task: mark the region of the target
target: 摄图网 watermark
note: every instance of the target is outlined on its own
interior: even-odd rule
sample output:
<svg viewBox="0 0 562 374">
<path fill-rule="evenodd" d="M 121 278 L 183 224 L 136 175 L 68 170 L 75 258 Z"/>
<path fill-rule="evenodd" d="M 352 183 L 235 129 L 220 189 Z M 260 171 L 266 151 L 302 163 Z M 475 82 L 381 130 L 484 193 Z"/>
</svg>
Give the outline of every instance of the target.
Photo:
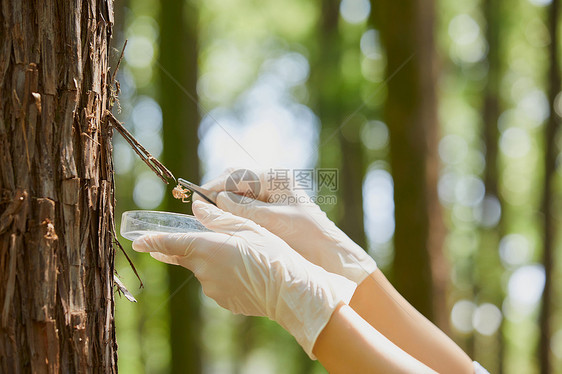
<svg viewBox="0 0 562 374">
<path fill-rule="evenodd" d="M 237 199 L 237 203 L 248 203 L 254 199 L 258 199 L 271 203 L 293 205 L 312 203 L 324 205 L 337 203 L 337 192 L 339 188 L 339 170 L 335 168 L 309 168 L 303 169 L 271 168 L 259 175 L 249 169 L 239 169 L 232 172 L 227 178 L 224 187 L 226 191 L 236 192 L 241 198 Z"/>
</svg>

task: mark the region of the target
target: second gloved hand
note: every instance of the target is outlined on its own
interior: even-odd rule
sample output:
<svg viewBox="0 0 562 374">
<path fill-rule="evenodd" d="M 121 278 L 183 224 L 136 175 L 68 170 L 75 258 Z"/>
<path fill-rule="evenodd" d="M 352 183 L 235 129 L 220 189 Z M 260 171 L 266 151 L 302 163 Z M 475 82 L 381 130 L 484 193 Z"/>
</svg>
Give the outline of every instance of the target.
<svg viewBox="0 0 562 374">
<path fill-rule="evenodd" d="M 349 302 L 357 285 L 342 276 L 330 273 L 306 260 L 275 235 L 248 219 L 236 216 L 201 201 L 194 201 L 193 213 L 206 227 L 214 231 L 179 234 L 156 234 L 144 236 L 134 241 L 133 248 L 141 252 L 150 252 L 154 258 L 167 263 L 183 266 L 191 270 L 201 283 L 204 293 L 215 300 L 219 305 L 236 313 L 255 316 L 266 316 L 276 321 L 292 334 L 312 359 L 312 349 L 318 336 L 339 304 Z"/>
<path fill-rule="evenodd" d="M 294 188 L 295 183 L 287 176 L 282 179 L 275 177 L 271 171 L 252 172 L 246 169 L 225 172 L 226 173 L 201 187 L 219 193 L 213 196 L 221 209 L 252 220 L 281 238 L 308 260 L 333 273 L 339 274 L 359 284 L 368 276 L 377 269 L 376 262 L 329 219 L 323 211 L 310 198 L 304 191 Z M 247 193 L 248 185 L 244 179 L 260 179 L 249 186 L 256 200 L 239 194 Z M 196 194 L 194 200 L 200 199 Z M 249 174 L 254 178 L 248 178 Z"/>
</svg>

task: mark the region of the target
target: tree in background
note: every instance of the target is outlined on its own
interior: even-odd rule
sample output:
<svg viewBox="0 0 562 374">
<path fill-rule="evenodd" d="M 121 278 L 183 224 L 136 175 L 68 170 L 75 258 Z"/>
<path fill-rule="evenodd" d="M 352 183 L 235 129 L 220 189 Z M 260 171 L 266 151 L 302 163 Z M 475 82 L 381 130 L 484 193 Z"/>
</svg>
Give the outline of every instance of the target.
<svg viewBox="0 0 562 374">
<path fill-rule="evenodd" d="M 312 106 L 319 118 L 321 125 L 321 144 L 318 150 L 319 162 L 319 167 L 336 167 L 342 158 L 341 149 L 332 142 L 322 143 L 322 141 L 331 140 L 337 133 L 342 111 L 342 102 L 339 93 L 341 76 L 340 69 L 341 40 L 338 29 L 339 11 L 339 0 L 324 0 L 319 7 L 319 14 L 316 38 L 316 43 L 311 46 L 314 51 L 311 63 L 311 74 L 310 83 L 312 95 Z M 339 212 L 330 212 L 333 206 L 322 207 L 327 210 L 332 219 L 339 223 L 339 217 L 334 216 Z"/>
<path fill-rule="evenodd" d="M 1 320 L 0 329 L 0 372 L 116 372 L 117 354 L 114 333 L 113 260 L 113 180 L 111 131 L 104 119 L 104 112 L 111 107 L 110 87 L 113 83 L 108 64 L 108 51 L 113 21 L 113 1 L 84 0 L 80 2 L 41 2 L 21 1 L 3 2 L 1 11 L 0 58 L 0 279 Z"/>
<path fill-rule="evenodd" d="M 319 3 L 318 9 L 319 13 L 315 42 L 311 47 L 313 51 L 311 62 L 311 76 L 310 80 L 312 108 L 318 117 L 321 124 L 319 146 L 317 150 L 318 154 L 318 168 L 338 168 L 340 172 L 339 176 L 340 186 L 343 179 L 342 166 L 342 150 L 338 143 L 330 141 L 334 138 L 339 139 L 339 126 L 341 122 L 343 107 L 342 98 L 339 91 L 341 87 L 341 73 L 340 69 L 341 41 L 338 29 L 339 11 L 339 0 L 324 0 Z M 345 196 L 342 188 L 338 193 L 338 206 L 328 205 L 321 207 L 339 226 L 343 221 L 343 214 L 345 203 Z M 300 372 L 304 374 L 312 371 L 312 363 L 303 351 L 299 349 Z M 363 228 L 362 224 L 359 228 Z"/>
<path fill-rule="evenodd" d="M 543 197 L 542 211 L 544 215 L 543 240 L 543 263 L 545 275 L 545 281 L 539 322 L 540 328 L 539 354 L 540 358 L 540 374 L 547 374 L 552 373 L 551 353 L 551 325 L 554 296 L 553 289 L 553 282 L 554 248 L 556 228 L 554 214 L 557 201 L 553 189 L 554 178 L 556 171 L 556 161 L 558 152 L 556 148 L 556 136 L 558 132 L 560 123 L 560 102 L 561 80 L 559 62 L 558 14 L 559 10 L 559 0 L 552 0 L 548 14 L 548 25 L 550 40 L 548 51 L 549 62 L 548 81 L 548 97 L 550 105 L 550 114 L 546 124 L 544 136 L 545 147 L 544 166 Z"/>
<path fill-rule="evenodd" d="M 486 0 L 483 4 L 483 9 L 486 25 L 485 34 L 488 45 L 487 57 L 483 62 L 487 67 L 486 83 L 483 94 L 482 115 L 483 124 L 482 129 L 482 137 L 485 149 L 485 163 L 484 176 L 485 198 L 482 204 L 481 233 L 481 243 L 476 250 L 471 272 L 473 279 L 471 280 L 475 299 L 479 302 L 489 302 L 501 308 L 505 295 L 501 286 L 502 265 L 500 261 L 498 248 L 500 239 L 504 230 L 501 220 L 501 211 L 502 201 L 500 197 L 498 186 L 499 182 L 499 172 L 498 143 L 499 139 L 498 122 L 500 114 L 500 95 L 499 91 L 502 73 L 501 64 L 500 14 L 501 0 Z M 502 369 L 504 341 L 501 326 L 495 335 L 495 339 L 484 344 L 477 342 L 476 332 L 472 332 L 469 353 L 477 359 L 491 371 L 501 373 Z M 500 209 L 499 221 L 495 221 L 496 209 Z M 492 366 L 497 364 L 497 370 Z"/>
<path fill-rule="evenodd" d="M 320 9 L 317 52 L 313 58 L 312 67 L 313 108 L 316 112 L 322 125 L 319 150 L 320 167 L 332 168 L 339 167 L 339 185 L 340 189 L 337 215 L 333 217 L 340 228 L 352 239 L 363 248 L 367 248 L 363 219 L 363 210 L 362 187 L 365 171 L 363 149 L 360 138 L 361 123 L 354 115 L 355 106 L 358 100 L 348 100 L 350 96 L 355 99 L 359 97 L 359 91 L 357 85 L 343 80 L 341 67 L 344 48 L 338 25 L 340 17 L 340 1 L 334 0 L 327 0 L 322 2 Z M 335 140 L 334 144 L 329 144 Z"/>
<path fill-rule="evenodd" d="M 437 185 L 439 161 L 437 155 L 438 132 L 434 38 L 433 34 L 435 5 L 433 1 L 425 2 L 410 0 L 401 2 L 385 2 L 371 1 L 375 24 L 379 26 L 382 42 L 385 47 L 387 60 L 386 81 L 388 94 L 385 106 L 385 116 L 390 134 L 390 152 L 392 176 L 394 181 L 395 219 L 393 278 L 396 287 L 420 312 L 447 331 L 448 315 L 446 305 L 447 267 L 442 252 L 444 229 L 437 193 Z"/>
<path fill-rule="evenodd" d="M 160 20 L 160 58 L 157 64 L 160 72 L 159 85 L 159 101 L 163 115 L 163 162 L 178 176 L 197 182 L 200 178 L 198 151 L 198 126 L 200 119 L 198 108 L 196 87 L 198 74 L 197 9 L 194 1 L 165 1 L 161 3 Z M 171 373 L 201 373 L 201 343 L 200 292 L 199 282 L 188 274 L 187 270 L 178 266 L 168 266 L 169 290 L 171 365 Z M 187 208 L 184 204 L 172 198 L 171 193 L 166 193 L 164 204 L 166 210 L 180 212 Z"/>
</svg>

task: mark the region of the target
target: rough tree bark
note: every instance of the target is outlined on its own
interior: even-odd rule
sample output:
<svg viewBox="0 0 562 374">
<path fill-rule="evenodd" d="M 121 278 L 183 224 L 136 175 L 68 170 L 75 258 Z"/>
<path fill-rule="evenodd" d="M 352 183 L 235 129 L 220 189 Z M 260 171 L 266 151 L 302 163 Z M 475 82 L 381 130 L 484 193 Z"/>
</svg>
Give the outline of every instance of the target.
<svg viewBox="0 0 562 374">
<path fill-rule="evenodd" d="M 385 106 L 385 118 L 390 131 L 391 166 L 394 185 L 396 227 L 394 236 L 395 256 L 393 264 L 393 279 L 397 289 L 424 315 L 435 322 L 444 330 L 448 331 L 448 316 L 446 304 L 447 267 L 442 252 L 444 229 L 437 193 L 437 185 L 439 161 L 437 153 L 438 133 L 435 52 L 433 27 L 435 23 L 435 2 L 417 0 L 380 2 L 371 0 L 375 23 L 379 26 L 382 42 L 385 46 L 387 58 L 387 86 L 388 94 Z"/>
<path fill-rule="evenodd" d="M 198 74 L 198 49 L 197 36 L 198 14 L 194 1 L 162 1 L 161 5 L 160 22 L 160 85 L 159 100 L 163 114 L 163 161 L 178 176 L 197 182 L 200 177 L 198 151 L 198 125 L 200 121 L 196 89 Z M 201 372 L 201 349 L 200 284 L 186 269 L 174 266 L 168 266 L 170 300 L 169 305 L 170 317 L 171 373 L 197 374 Z M 187 210 L 186 205 L 172 198 L 168 193 L 164 204 L 167 210 L 180 212 Z"/>
<path fill-rule="evenodd" d="M 550 105 L 550 115 L 546 125 L 544 134 L 545 148 L 543 192 L 543 198 L 542 211 L 544 215 L 543 263 L 545 274 L 545 282 L 539 319 L 540 331 L 539 345 L 540 373 L 545 374 L 552 373 L 551 350 L 550 346 L 551 338 L 551 319 L 553 307 L 553 277 L 554 253 L 556 224 L 555 219 L 555 194 L 553 190 L 556 170 L 556 161 L 557 155 L 556 138 L 560 125 L 559 105 L 561 86 L 561 79 L 559 61 L 559 39 L 558 34 L 559 0 L 553 0 L 548 10 L 548 26 L 550 37 L 550 44 L 548 50 L 549 61 L 548 84 L 548 94 Z"/>
<path fill-rule="evenodd" d="M 111 131 L 104 122 L 103 112 L 110 107 L 108 49 L 113 20 L 113 0 L 35 1 L 30 0 L 14 1 L 2 0 L 0 12 L 0 336 L 0 373 L 37 372 L 115 372 L 117 357 L 114 332 L 113 257 L 112 235 L 114 206 Z"/>
</svg>

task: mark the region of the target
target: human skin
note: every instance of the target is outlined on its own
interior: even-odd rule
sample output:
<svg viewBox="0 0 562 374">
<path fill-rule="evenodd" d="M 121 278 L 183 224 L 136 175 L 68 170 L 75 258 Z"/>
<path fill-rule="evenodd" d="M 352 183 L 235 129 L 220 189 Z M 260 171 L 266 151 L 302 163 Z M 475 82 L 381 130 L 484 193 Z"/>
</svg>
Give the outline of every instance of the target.
<svg viewBox="0 0 562 374">
<path fill-rule="evenodd" d="M 234 214 L 254 220 L 284 240 L 294 249 L 310 261 L 330 271 L 345 276 L 359 284 L 350 303 L 351 308 L 375 329 L 403 350 L 438 372 L 473 373 L 472 360 L 445 334 L 428 320 L 402 297 L 378 269 L 373 271 L 373 266 L 369 266 L 369 260 L 377 267 L 364 251 L 338 230 L 334 230 L 333 224 L 315 210 L 311 208 L 311 204 L 293 205 L 268 204 L 271 191 L 266 188 L 262 188 L 258 197 L 259 201 L 239 203 L 232 195 L 216 196 L 219 207 Z M 234 176 L 243 169 L 236 171 L 231 171 L 204 186 L 215 193 L 227 190 L 226 176 Z M 268 186 L 267 173 L 258 172 L 262 186 Z M 290 196 L 299 192 L 288 189 L 280 191 Z M 350 272 L 348 268 L 357 269 L 359 264 L 359 271 Z"/>
<path fill-rule="evenodd" d="M 444 333 L 419 312 L 394 288 L 381 271 L 377 269 L 358 286 L 349 305 L 360 316 L 375 329 L 407 353 L 437 372 L 447 373 L 472 374 L 474 369 L 472 361 L 465 352 Z"/>
<path fill-rule="evenodd" d="M 332 374 L 365 373 L 406 374 L 413 373 L 436 373 L 434 371 L 401 349 L 370 325 L 349 306 L 341 304 L 333 313 L 328 323 L 317 339 L 313 352 L 325 368 Z"/>
</svg>

